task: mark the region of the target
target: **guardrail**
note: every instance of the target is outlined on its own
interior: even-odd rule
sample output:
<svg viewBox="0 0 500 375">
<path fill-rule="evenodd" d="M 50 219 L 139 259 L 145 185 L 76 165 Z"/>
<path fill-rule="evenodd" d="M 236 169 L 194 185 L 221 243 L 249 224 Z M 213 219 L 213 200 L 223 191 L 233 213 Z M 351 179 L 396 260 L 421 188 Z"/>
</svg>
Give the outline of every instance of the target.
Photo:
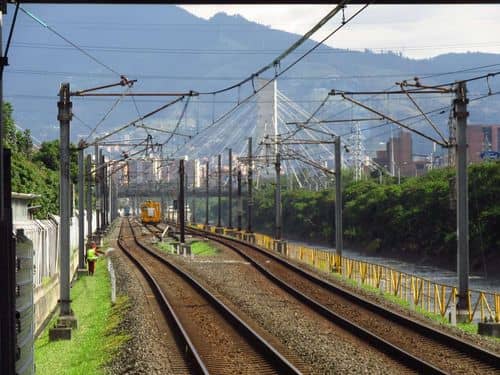
<svg viewBox="0 0 500 375">
<path fill-rule="evenodd" d="M 455 286 L 443 284 L 389 267 L 341 256 L 334 252 L 287 243 L 286 252 L 282 254 L 288 258 L 304 263 L 325 272 L 338 274 L 347 279 L 362 285 L 368 286 L 381 292 L 398 298 L 413 308 L 418 307 L 421 311 L 439 315 L 443 317 L 457 304 L 457 290 Z M 500 322 L 500 293 L 477 290 L 469 290 L 468 294 L 469 300 L 469 322 L 480 320 Z M 263 234 L 255 233 L 255 244 L 269 251 L 274 251 L 274 238 Z M 203 225 L 196 224 L 197 229 L 203 229 Z M 213 233 L 215 228 L 210 227 Z"/>
</svg>

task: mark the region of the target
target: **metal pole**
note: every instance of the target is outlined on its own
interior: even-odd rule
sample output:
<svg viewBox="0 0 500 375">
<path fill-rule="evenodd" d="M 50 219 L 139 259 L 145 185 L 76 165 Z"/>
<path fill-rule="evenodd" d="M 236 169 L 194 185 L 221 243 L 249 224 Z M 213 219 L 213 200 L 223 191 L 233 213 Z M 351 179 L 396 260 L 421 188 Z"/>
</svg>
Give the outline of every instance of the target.
<svg viewBox="0 0 500 375">
<path fill-rule="evenodd" d="M 337 136 L 335 140 L 335 226 L 336 252 L 341 257 L 343 248 L 342 219 L 342 191 L 341 168 L 341 141 L 340 136 Z"/>
<path fill-rule="evenodd" d="M 91 163 L 91 156 L 89 153 L 87 156 L 87 163 L 86 167 L 87 175 L 87 189 L 86 194 L 87 202 L 86 200 L 87 216 L 87 226 L 88 240 L 90 243 L 92 236 L 92 190 Z"/>
<path fill-rule="evenodd" d="M 103 232 L 105 228 L 105 215 L 104 208 L 105 192 L 104 194 L 105 188 L 105 169 L 104 167 L 99 170 L 100 176 L 100 197 L 99 201 L 100 203 L 100 228 L 101 232 Z M 103 152 L 102 150 L 99 150 L 99 158 L 101 165 L 104 165 L 105 161 L 104 157 Z"/>
<path fill-rule="evenodd" d="M 99 236 L 100 228 L 101 230 L 100 215 L 100 170 L 99 168 L 100 164 L 99 151 L 99 147 L 97 143 L 95 145 L 95 151 L 94 149 L 95 155 L 94 154 L 95 160 L 95 197 L 96 203 L 95 201 L 96 211 L 96 232 L 97 236 Z"/>
<path fill-rule="evenodd" d="M 2 199 L 7 188 L 4 170 L 5 170 L 5 164 L 3 150 L 5 134 L 4 127 L 3 115 L 0 115 L 0 222 L 6 218 L 6 212 L 8 208 L 5 207 L 6 202 Z M 6 62 L 3 55 L 3 47 L 0 50 L 0 104 L 3 108 L 3 73 Z M 0 45 L 2 45 L 3 15 L 6 12 L 6 3 L 2 0 L 2 9 L 0 9 Z M 2 107 L 0 110 L 4 111 Z"/>
<path fill-rule="evenodd" d="M 281 207 L 281 186 L 280 182 L 281 172 L 281 158 L 280 153 L 276 153 L 276 161 L 275 165 L 276 171 L 275 199 L 275 216 L 276 214 L 275 221 L 275 239 L 280 241 L 282 234 L 282 226 L 281 222 L 282 218 Z"/>
<path fill-rule="evenodd" d="M 228 228 L 232 230 L 232 150 L 230 147 L 228 151 L 229 165 L 229 170 L 228 189 L 229 187 L 228 196 Z"/>
<path fill-rule="evenodd" d="M 242 169 L 238 168 L 237 177 L 237 191 L 238 199 L 237 220 L 237 230 L 241 232 L 242 226 L 242 215 L 243 211 L 242 206 L 242 188 L 241 184 L 242 180 L 242 175 L 241 170 Z"/>
<path fill-rule="evenodd" d="M 0 295 L 0 374 L 15 375 L 16 346 L 16 259 L 12 225 L 11 186 L 10 155 L 10 149 L 0 149 L 0 159 L 3 159 L 4 167 L 2 178 L 5 187 L 0 198 L 5 209 L 4 216 L 0 218 L 0 239 L 2 242 L 2 257 L 0 260 L 0 284 L 2 288 Z"/>
<path fill-rule="evenodd" d="M 185 217 L 184 213 L 185 209 L 184 196 L 184 161 L 182 158 L 179 162 L 179 190 L 178 207 L 180 230 L 180 241 L 182 244 L 185 243 Z"/>
<path fill-rule="evenodd" d="M 70 233 L 69 229 L 70 213 L 70 122 L 72 115 L 71 110 L 70 91 L 70 87 L 69 83 L 62 83 L 59 94 L 60 100 L 58 103 L 58 119 L 60 123 L 60 255 L 61 259 L 60 268 L 60 315 L 65 316 L 72 315 L 70 297 Z"/>
<path fill-rule="evenodd" d="M 79 268 L 84 270 L 85 266 L 84 251 L 85 243 L 85 239 L 84 228 L 85 224 L 84 220 L 84 150 L 82 147 L 82 143 L 80 143 L 80 148 L 78 154 L 78 215 L 79 237 Z"/>
<path fill-rule="evenodd" d="M 468 101 L 466 91 L 466 86 L 465 82 L 459 82 L 457 86 L 456 97 L 454 101 L 454 115 L 456 120 L 457 132 L 456 155 L 457 191 L 457 260 L 458 284 L 458 295 L 457 318 L 464 315 L 468 316 L 468 312 L 469 304 L 468 300 L 469 266 L 469 224 L 468 201 L 467 151 L 467 136 L 466 132 L 467 126 L 467 105 Z"/>
<path fill-rule="evenodd" d="M 206 165 L 206 192 L 205 219 L 205 225 L 208 226 L 209 224 L 209 163 L 207 160 Z"/>
<path fill-rule="evenodd" d="M 196 195 L 195 197 L 196 191 L 196 177 L 197 165 L 199 165 L 196 159 L 194 163 L 193 174 L 193 182 L 192 187 L 193 185 L 192 194 L 192 220 L 190 220 L 194 223 L 196 223 L 196 218 L 195 214 L 196 206 Z"/>
<path fill-rule="evenodd" d="M 247 177 L 248 183 L 248 191 L 247 214 L 247 232 L 252 233 L 252 207 L 253 203 L 252 192 L 253 179 L 252 162 L 252 139 L 250 136 L 248 139 L 248 173 Z"/>
<path fill-rule="evenodd" d="M 221 167 L 221 156 L 219 153 L 218 158 L 218 215 L 217 226 L 220 227 L 221 227 L 221 187 L 222 181 L 221 176 L 222 178 Z"/>
</svg>

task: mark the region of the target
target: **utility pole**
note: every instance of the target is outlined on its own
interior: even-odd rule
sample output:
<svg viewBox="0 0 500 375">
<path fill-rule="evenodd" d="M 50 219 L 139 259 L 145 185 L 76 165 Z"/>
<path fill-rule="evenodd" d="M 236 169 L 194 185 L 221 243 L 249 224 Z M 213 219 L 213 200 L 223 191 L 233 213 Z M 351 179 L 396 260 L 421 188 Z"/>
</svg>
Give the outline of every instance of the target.
<svg viewBox="0 0 500 375">
<path fill-rule="evenodd" d="M 218 214 L 217 227 L 221 228 L 221 192 L 222 194 L 221 186 L 222 180 L 221 161 L 221 156 L 219 153 L 218 158 Z"/>
<path fill-rule="evenodd" d="M 105 170 L 104 165 L 105 161 L 104 157 L 103 152 L 102 150 L 99 150 L 99 154 L 100 164 L 101 167 L 99 171 L 100 177 L 100 193 L 99 191 L 100 197 L 99 201 L 100 203 L 100 228 L 101 234 L 104 230 L 105 228 L 105 207 L 104 203 L 105 197 Z"/>
<path fill-rule="evenodd" d="M 242 215 L 243 211 L 242 206 L 242 175 L 241 170 L 242 169 L 238 168 L 237 177 L 237 191 L 238 199 L 237 220 L 237 230 L 240 231 L 242 230 Z"/>
<path fill-rule="evenodd" d="M 335 233 L 336 251 L 339 256 L 342 256 L 343 244 L 342 217 L 342 192 L 341 169 L 341 140 L 340 136 L 336 136 L 335 141 Z"/>
<path fill-rule="evenodd" d="M 186 161 L 185 165 L 184 182 L 185 191 L 184 192 L 184 197 L 186 204 L 188 201 L 189 196 L 188 191 L 189 193 L 188 184 L 188 174 L 186 171 L 187 168 L 188 170 L 187 163 Z M 185 216 L 187 216 L 187 212 L 184 208 L 185 212 Z M 188 219 L 187 217 L 184 218 Z"/>
<path fill-rule="evenodd" d="M 180 228 L 180 243 L 183 244 L 185 243 L 185 217 L 184 213 L 185 209 L 184 196 L 184 159 L 179 159 L 179 186 L 178 209 L 178 213 Z"/>
<path fill-rule="evenodd" d="M 206 165 L 206 177 L 205 181 L 206 185 L 206 193 L 205 212 L 205 229 L 208 229 L 209 223 L 209 163 L 207 160 Z"/>
<path fill-rule="evenodd" d="M 95 143 L 94 155 L 95 159 L 95 188 L 96 210 L 96 232 L 97 242 L 99 241 L 100 237 L 101 224 L 100 221 L 101 217 L 100 210 L 101 212 L 100 205 L 100 170 L 99 168 L 100 164 L 99 151 L 99 147 L 98 143 Z"/>
<path fill-rule="evenodd" d="M 275 211 L 276 209 L 275 216 L 275 240 L 281 240 L 282 234 L 282 222 L 281 224 L 282 219 L 281 198 L 281 185 L 280 181 L 281 173 L 281 156 L 279 152 L 276 155 L 276 161 L 275 165 L 276 173 L 275 198 Z"/>
<path fill-rule="evenodd" d="M 70 122 L 72 117 L 70 95 L 70 87 L 69 83 L 62 83 L 60 89 L 58 107 L 58 119 L 60 123 L 60 227 L 60 292 L 59 305 L 60 315 L 55 327 L 49 329 L 49 340 L 66 339 L 71 339 L 71 328 L 76 327 L 76 320 L 73 315 L 71 307 L 70 292 L 70 232 L 69 227 L 70 213 Z"/>
<path fill-rule="evenodd" d="M 190 220 L 194 223 L 196 223 L 196 217 L 195 213 L 196 207 L 196 195 L 195 197 L 196 191 L 196 173 L 198 164 L 198 160 L 195 160 L 194 164 L 193 173 L 193 178 L 192 201 L 192 220 Z"/>
<path fill-rule="evenodd" d="M 230 147 L 228 151 L 229 165 L 229 174 L 228 185 L 229 189 L 228 194 L 228 206 L 229 204 L 228 211 L 228 228 L 232 230 L 232 150 Z"/>
<path fill-rule="evenodd" d="M 84 248 L 85 247 L 84 228 L 85 224 L 84 219 L 84 154 L 83 141 L 81 141 L 79 145 L 78 156 L 78 217 L 79 239 L 79 269 L 85 269 Z"/>
<path fill-rule="evenodd" d="M 89 244 L 92 240 L 92 193 L 91 160 L 91 156 L 89 153 L 87 156 L 86 174 L 87 176 L 87 185 L 86 198 L 87 220 L 87 228 L 88 238 L 87 240 Z"/>
<path fill-rule="evenodd" d="M 468 295 L 469 285 L 469 223 L 468 200 L 467 152 L 467 116 L 468 118 L 467 106 L 468 102 L 465 82 L 458 82 L 456 92 L 456 97 L 454 101 L 454 115 L 456 122 L 457 131 L 456 154 L 457 192 L 457 260 L 458 286 L 457 321 L 462 322 L 467 320 L 469 308 Z"/>
<path fill-rule="evenodd" d="M 247 232 L 252 234 L 252 208 L 253 204 L 252 191 L 253 180 L 252 161 L 252 139 L 250 136 L 248 139 L 248 170 L 247 175 L 248 187 L 248 191 L 247 214 Z"/>
</svg>

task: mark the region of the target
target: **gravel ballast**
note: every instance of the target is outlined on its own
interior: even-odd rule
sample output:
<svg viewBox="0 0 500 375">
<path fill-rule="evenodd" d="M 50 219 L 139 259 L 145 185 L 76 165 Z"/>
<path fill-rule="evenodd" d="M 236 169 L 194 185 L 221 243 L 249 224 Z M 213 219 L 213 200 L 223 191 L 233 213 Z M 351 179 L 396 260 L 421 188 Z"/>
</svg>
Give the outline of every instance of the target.
<svg viewBox="0 0 500 375">
<path fill-rule="evenodd" d="M 119 248 L 116 242 L 118 231 L 112 235 L 110 243 L 114 250 L 111 256 L 116 275 L 117 296 L 124 295 L 129 297 L 129 307 L 125 312 L 120 328 L 132 337 L 118 354 L 108 365 L 107 371 L 112 374 L 190 374 L 174 340 L 172 333 L 149 285 L 143 276 L 134 265 Z"/>
<path fill-rule="evenodd" d="M 221 252 L 215 256 L 190 258 L 168 254 L 168 258 L 188 270 L 200 281 L 218 293 L 231 308 L 236 308 L 257 323 L 260 327 L 280 341 L 282 345 L 299 357 L 310 369 L 310 373 L 319 374 L 356 374 L 365 373 L 398 374 L 410 371 L 393 360 L 342 329 L 335 326 L 323 317 L 307 308 L 300 302 L 276 286 L 235 253 L 215 243 Z"/>
</svg>

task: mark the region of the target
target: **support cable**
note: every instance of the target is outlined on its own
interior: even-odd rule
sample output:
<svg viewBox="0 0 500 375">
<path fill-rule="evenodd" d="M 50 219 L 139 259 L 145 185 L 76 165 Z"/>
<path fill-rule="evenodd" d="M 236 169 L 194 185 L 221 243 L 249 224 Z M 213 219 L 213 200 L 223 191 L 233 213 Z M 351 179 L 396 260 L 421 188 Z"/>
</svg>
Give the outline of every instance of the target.
<svg viewBox="0 0 500 375">
<path fill-rule="evenodd" d="M 121 74 L 111 67 L 98 59 L 88 52 L 64 36 L 52 27 L 42 20 L 29 11 L 20 6 L 21 11 L 22 11 L 28 16 L 54 34 L 75 48 L 95 62 L 103 67 L 109 71 L 121 77 Z"/>
</svg>

